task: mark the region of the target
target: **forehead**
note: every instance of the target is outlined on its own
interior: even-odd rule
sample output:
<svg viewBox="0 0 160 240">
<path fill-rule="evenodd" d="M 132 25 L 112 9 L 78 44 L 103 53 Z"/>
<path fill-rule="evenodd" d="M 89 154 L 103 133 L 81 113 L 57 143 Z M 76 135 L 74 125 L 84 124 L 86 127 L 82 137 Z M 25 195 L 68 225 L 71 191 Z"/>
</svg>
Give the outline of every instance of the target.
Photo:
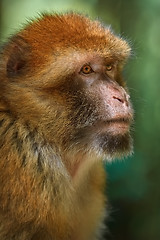
<svg viewBox="0 0 160 240">
<path fill-rule="evenodd" d="M 54 62 L 61 65 L 63 62 L 63 67 L 65 67 L 66 65 L 67 68 L 74 69 L 82 65 L 92 63 L 97 63 L 102 64 L 109 63 L 115 61 L 117 61 L 117 59 L 114 59 L 108 56 L 108 53 L 107 55 L 97 51 L 86 51 L 83 49 L 75 50 L 77 49 L 70 48 L 69 49 L 65 49 L 63 52 L 63 54 L 60 54 L 56 61 L 54 61 L 54 55 L 52 62 Z"/>
</svg>

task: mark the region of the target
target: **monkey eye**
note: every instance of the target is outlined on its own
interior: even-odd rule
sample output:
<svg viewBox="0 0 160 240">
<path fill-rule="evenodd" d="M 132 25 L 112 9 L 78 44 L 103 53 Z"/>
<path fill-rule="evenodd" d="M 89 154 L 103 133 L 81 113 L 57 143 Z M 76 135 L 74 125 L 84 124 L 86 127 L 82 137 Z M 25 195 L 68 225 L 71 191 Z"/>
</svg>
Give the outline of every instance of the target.
<svg viewBox="0 0 160 240">
<path fill-rule="evenodd" d="M 106 64 L 106 70 L 107 72 L 112 70 L 113 69 L 113 65 L 112 64 L 108 64 L 107 66 Z"/>
<path fill-rule="evenodd" d="M 115 75 L 115 65 L 114 65 L 110 63 L 111 64 L 107 64 L 105 70 L 105 71 L 109 78 L 110 77 L 112 79 L 114 79 Z"/>
<path fill-rule="evenodd" d="M 93 72 L 93 70 L 90 65 L 85 65 L 81 68 L 81 72 L 84 74 L 89 74 Z"/>
</svg>

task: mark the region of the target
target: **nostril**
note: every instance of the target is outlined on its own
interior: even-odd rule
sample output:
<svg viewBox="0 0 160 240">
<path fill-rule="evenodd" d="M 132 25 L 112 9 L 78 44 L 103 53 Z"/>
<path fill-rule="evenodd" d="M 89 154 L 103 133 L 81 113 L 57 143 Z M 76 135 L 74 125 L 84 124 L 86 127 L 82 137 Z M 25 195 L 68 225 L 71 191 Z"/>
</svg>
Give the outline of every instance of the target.
<svg viewBox="0 0 160 240">
<path fill-rule="evenodd" d="M 122 103 L 124 103 L 124 100 L 118 97 L 113 96 L 113 98 L 117 100 Z"/>
</svg>

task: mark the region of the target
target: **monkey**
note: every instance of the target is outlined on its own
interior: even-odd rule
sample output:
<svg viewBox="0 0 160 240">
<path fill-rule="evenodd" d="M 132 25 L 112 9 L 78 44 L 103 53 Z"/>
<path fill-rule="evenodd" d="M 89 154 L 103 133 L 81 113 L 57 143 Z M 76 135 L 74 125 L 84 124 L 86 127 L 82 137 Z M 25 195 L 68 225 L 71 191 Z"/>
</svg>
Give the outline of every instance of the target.
<svg viewBox="0 0 160 240">
<path fill-rule="evenodd" d="M 36 19 L 31 21 L 15 34 L 9 38 L 2 48 L 0 60 L 0 240 L 98 240 L 102 239 L 104 228 L 104 221 L 107 215 L 106 176 L 104 168 L 104 161 L 111 161 L 116 158 L 121 158 L 133 152 L 133 146 L 130 128 L 133 121 L 133 109 L 127 87 L 122 75 L 123 68 L 132 50 L 127 42 L 98 20 L 93 20 L 88 17 L 76 13 L 50 14 L 45 13 Z"/>
</svg>

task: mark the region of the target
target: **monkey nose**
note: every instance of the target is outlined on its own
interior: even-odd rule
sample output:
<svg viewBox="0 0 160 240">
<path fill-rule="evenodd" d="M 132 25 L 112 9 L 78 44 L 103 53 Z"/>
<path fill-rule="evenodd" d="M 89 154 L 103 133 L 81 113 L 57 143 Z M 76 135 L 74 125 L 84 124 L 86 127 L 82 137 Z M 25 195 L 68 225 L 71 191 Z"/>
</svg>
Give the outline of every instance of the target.
<svg viewBox="0 0 160 240">
<path fill-rule="evenodd" d="M 113 96 L 113 100 L 114 99 L 127 106 L 128 108 L 129 103 L 128 105 L 128 101 L 125 95 L 123 96 Z"/>
<path fill-rule="evenodd" d="M 110 89 L 110 93 L 112 97 L 111 96 L 113 103 L 113 104 L 118 105 L 125 105 L 127 108 L 129 105 L 129 96 L 122 87 L 113 87 L 113 85 Z"/>
</svg>

